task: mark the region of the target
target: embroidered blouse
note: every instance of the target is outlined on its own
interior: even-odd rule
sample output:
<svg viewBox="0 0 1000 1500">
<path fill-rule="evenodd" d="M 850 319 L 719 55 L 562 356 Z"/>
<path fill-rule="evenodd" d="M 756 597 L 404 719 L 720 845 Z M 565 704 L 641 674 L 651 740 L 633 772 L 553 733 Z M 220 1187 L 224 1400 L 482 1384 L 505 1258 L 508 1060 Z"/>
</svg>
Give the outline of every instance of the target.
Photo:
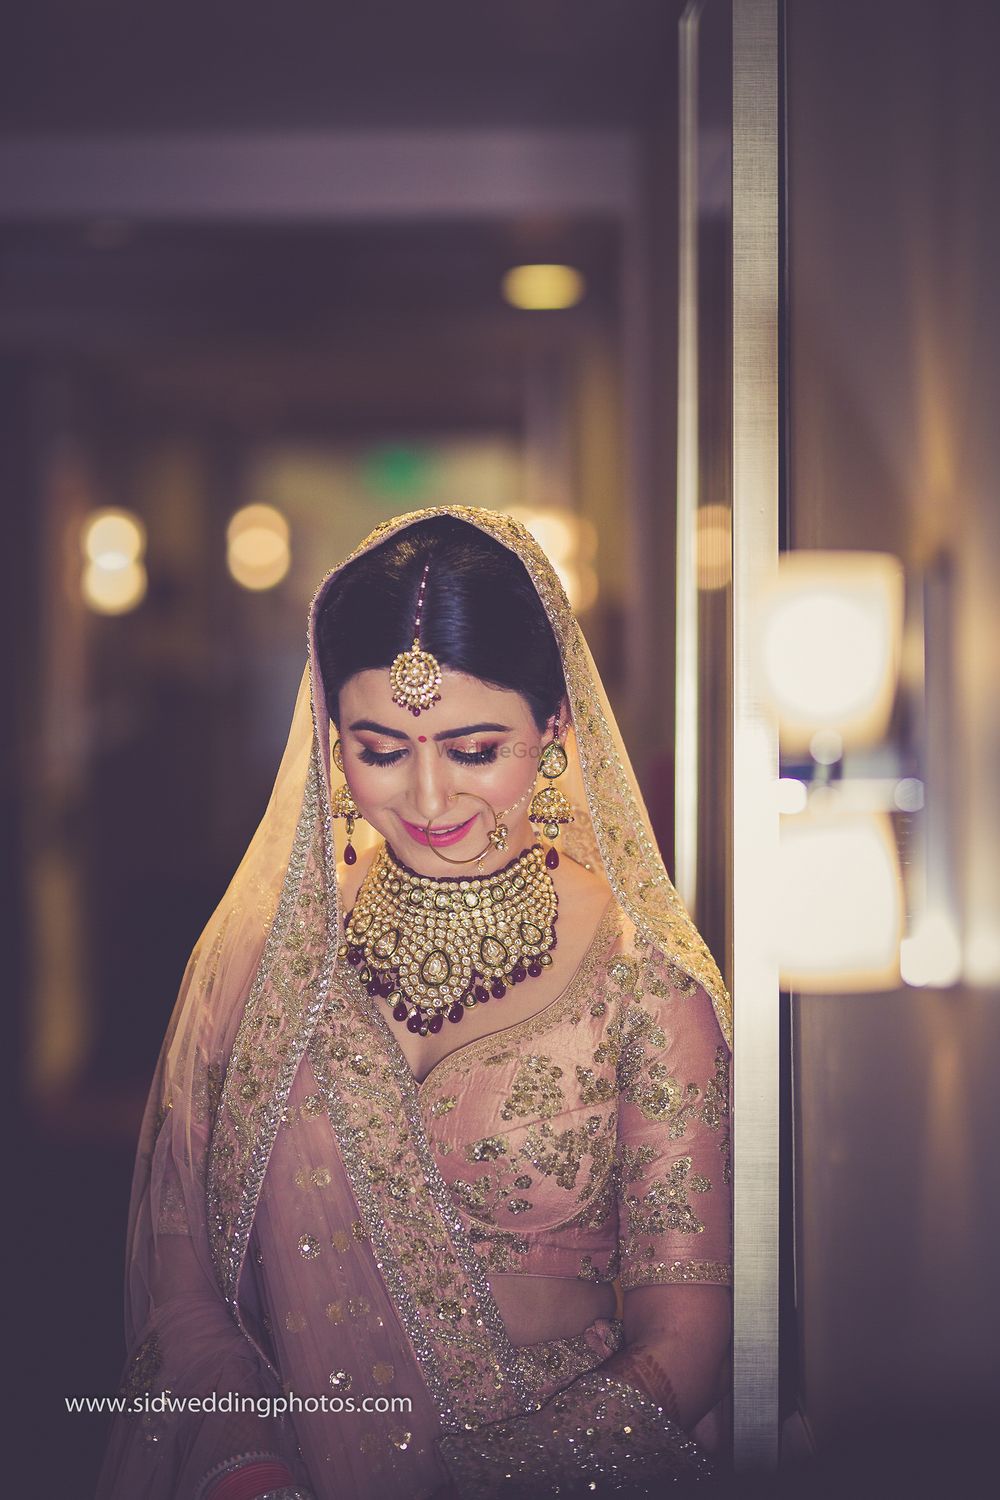
<svg viewBox="0 0 1000 1500">
<path fill-rule="evenodd" d="M 493 1272 L 569 1277 L 604 1283 L 619 1278 L 623 1289 L 650 1283 L 691 1282 L 731 1283 L 731 1206 L 729 1148 L 729 1055 L 706 991 L 639 936 L 633 923 L 613 900 L 604 913 L 588 953 L 567 988 L 538 1014 L 461 1046 L 434 1066 L 419 1088 L 423 1117 L 441 1171 L 479 1255 Z"/>
</svg>

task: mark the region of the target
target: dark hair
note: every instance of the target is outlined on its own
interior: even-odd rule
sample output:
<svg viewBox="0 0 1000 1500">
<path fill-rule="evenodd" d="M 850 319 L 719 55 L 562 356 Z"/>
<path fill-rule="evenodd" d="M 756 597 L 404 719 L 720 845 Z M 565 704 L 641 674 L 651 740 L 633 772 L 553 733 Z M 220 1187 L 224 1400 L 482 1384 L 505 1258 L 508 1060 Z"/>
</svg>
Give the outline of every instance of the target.
<svg viewBox="0 0 1000 1500">
<path fill-rule="evenodd" d="M 521 559 L 478 527 L 447 514 L 416 522 L 344 568 L 321 601 L 316 624 L 317 651 L 330 718 L 339 723 L 339 692 L 346 680 L 362 670 L 388 668 L 398 653 L 411 647 L 417 600 L 425 563 L 430 560 L 421 625 L 421 644 L 443 665 L 524 696 L 540 732 L 567 692 L 559 650 L 542 603 Z"/>
</svg>

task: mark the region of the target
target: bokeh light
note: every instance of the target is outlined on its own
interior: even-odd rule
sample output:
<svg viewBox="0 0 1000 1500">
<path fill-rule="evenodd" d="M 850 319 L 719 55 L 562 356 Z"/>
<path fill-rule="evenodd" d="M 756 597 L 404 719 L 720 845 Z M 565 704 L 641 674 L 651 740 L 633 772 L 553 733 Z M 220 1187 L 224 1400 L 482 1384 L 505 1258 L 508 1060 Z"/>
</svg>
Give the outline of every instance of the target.
<svg viewBox="0 0 1000 1500">
<path fill-rule="evenodd" d="M 91 561 L 85 567 L 82 579 L 82 592 L 85 603 L 95 612 L 108 615 L 117 615 L 129 612 L 141 603 L 147 591 L 148 579 L 143 562 L 132 562 L 109 569 Z"/>
<path fill-rule="evenodd" d="M 88 607 L 98 613 L 112 615 L 127 613 L 138 605 L 146 595 L 148 584 L 146 569 L 142 560 L 146 544 L 146 530 L 139 517 L 128 510 L 108 507 L 91 512 L 85 520 L 81 534 L 81 547 L 85 562 L 81 582 L 82 595 Z"/>
<path fill-rule="evenodd" d="M 287 519 L 275 507 L 263 504 L 253 504 L 241 508 L 231 517 L 227 530 L 227 565 L 233 579 L 241 586 L 252 591 L 263 591 L 274 587 L 286 577 L 291 564 L 290 533 Z"/>
<path fill-rule="evenodd" d="M 570 266 L 562 264 L 521 264 L 511 268 L 502 277 L 501 287 L 504 298 L 511 306 L 525 310 L 561 310 L 577 305 L 585 295 L 586 283 L 582 273 Z"/>
</svg>

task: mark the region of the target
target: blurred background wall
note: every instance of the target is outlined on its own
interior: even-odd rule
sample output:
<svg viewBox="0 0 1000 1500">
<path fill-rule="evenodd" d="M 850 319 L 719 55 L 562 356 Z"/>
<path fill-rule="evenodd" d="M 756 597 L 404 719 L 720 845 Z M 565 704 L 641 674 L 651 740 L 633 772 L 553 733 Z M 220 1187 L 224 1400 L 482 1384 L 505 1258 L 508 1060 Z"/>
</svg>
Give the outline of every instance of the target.
<svg viewBox="0 0 1000 1500">
<path fill-rule="evenodd" d="M 18 1445 L 30 1494 L 90 1494 L 104 1439 L 103 1420 L 64 1414 L 63 1395 L 114 1392 L 120 1375 L 124 1217 L 139 1110 L 188 951 L 241 856 L 266 800 L 302 667 L 307 604 L 321 576 L 385 516 L 444 500 L 519 511 L 536 522 L 561 567 L 627 733 L 666 854 L 672 838 L 672 613 L 675 366 L 676 4 L 513 0 L 493 8 L 445 0 L 369 5 L 97 4 L 42 0 L 8 18 L 0 77 L 0 394 L 5 680 L 12 724 L 0 788 L 5 846 L 13 855 L 2 914 L 11 996 L 11 1088 L 22 1107 L 15 1165 L 20 1280 L 12 1316 L 23 1352 L 25 1412 Z M 109 506 L 130 513 L 133 593 L 115 600 L 83 550 L 89 520 Z M 512 266 L 567 264 L 581 277 L 582 296 L 561 310 L 527 310 L 504 299 L 501 280 Z M 263 537 L 229 537 L 233 515 L 270 506 Z"/>
<path fill-rule="evenodd" d="M 995 1072 L 1000 1052 L 1000 696 L 1000 430 L 996 415 L 1000 381 L 1000 203 L 995 189 L 1000 122 L 995 73 L 1000 27 L 994 5 L 797 0 L 788 7 L 789 503 L 792 547 L 884 550 L 900 556 L 911 575 L 933 574 L 940 606 L 926 646 L 935 685 L 925 743 L 934 765 L 925 813 L 934 823 L 932 862 L 953 930 L 943 929 L 922 956 L 941 979 L 875 995 L 802 995 L 796 1008 L 797 1264 L 802 1405 L 820 1444 L 865 1428 L 903 1463 L 921 1494 L 931 1475 L 918 1472 L 927 1443 L 947 1436 L 948 1463 L 960 1467 L 971 1435 L 983 1443 L 1000 1393 L 995 1249 L 1000 1231 Z"/>
</svg>

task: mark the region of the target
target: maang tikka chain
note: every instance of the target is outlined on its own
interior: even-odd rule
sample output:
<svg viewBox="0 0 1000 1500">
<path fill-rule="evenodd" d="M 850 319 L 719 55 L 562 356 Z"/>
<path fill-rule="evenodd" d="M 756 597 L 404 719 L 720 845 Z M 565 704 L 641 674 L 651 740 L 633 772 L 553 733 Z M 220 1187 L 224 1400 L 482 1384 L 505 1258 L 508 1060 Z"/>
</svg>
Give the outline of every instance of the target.
<svg viewBox="0 0 1000 1500">
<path fill-rule="evenodd" d="M 392 701 L 417 716 L 440 700 L 441 696 L 437 690 L 442 682 L 441 666 L 435 657 L 421 648 L 420 632 L 427 577 L 430 565 L 429 561 L 425 564 L 420 585 L 414 625 L 414 635 L 412 647 L 396 656 L 390 669 L 390 684 L 393 690 Z"/>
</svg>

